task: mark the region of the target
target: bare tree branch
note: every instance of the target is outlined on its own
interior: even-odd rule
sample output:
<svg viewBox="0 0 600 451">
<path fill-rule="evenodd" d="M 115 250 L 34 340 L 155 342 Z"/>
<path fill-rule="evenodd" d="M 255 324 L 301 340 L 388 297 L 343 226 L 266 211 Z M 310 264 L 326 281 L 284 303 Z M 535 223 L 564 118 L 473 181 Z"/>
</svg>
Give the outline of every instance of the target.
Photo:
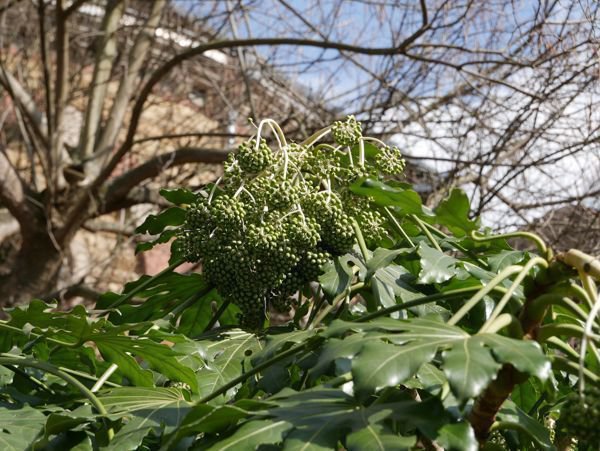
<svg viewBox="0 0 600 451">
<path fill-rule="evenodd" d="M 0 151 L 0 201 L 9 211 L 19 223 L 22 232 L 28 230 L 32 225 L 34 214 L 27 199 L 31 195 L 14 168 L 4 152 Z"/>
<path fill-rule="evenodd" d="M 97 131 L 99 127 L 106 94 L 114 62 L 117 55 L 117 38 L 115 33 L 124 12 L 125 6 L 123 0 L 110 0 L 107 6 L 101 29 L 101 38 L 98 47 L 92 80 L 92 88 L 88 102 L 78 150 L 80 162 L 86 160 L 93 152 Z"/>
<path fill-rule="evenodd" d="M 202 148 L 181 148 L 158 156 L 122 174 L 114 179 L 109 185 L 106 192 L 106 203 L 108 211 L 112 209 L 111 204 L 115 204 L 125 197 L 133 188 L 138 186 L 144 181 L 155 177 L 170 167 L 181 165 L 187 163 L 211 163 L 215 164 L 222 163 L 231 151 L 218 149 Z"/>
<path fill-rule="evenodd" d="M 146 21 L 137 36 L 129 55 L 127 67 L 123 74 L 116 94 L 113 101 L 108 121 L 98 141 L 95 151 L 100 155 L 101 161 L 92 161 L 94 167 L 102 164 L 106 152 L 113 148 L 119 131 L 123 124 L 123 120 L 134 88 L 134 84 L 137 79 L 141 67 L 144 61 L 147 57 L 147 53 L 152 41 L 154 33 L 166 4 L 166 0 L 157 0 L 153 2 L 152 9 Z M 92 172 L 92 169 L 85 172 Z"/>
</svg>

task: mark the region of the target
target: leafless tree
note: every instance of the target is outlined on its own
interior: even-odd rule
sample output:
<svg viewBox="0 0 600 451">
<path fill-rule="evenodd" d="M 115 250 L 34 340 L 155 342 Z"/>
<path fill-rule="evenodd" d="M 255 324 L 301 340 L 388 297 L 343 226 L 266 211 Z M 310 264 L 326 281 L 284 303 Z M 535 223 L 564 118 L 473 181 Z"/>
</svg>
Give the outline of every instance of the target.
<svg viewBox="0 0 600 451">
<path fill-rule="evenodd" d="M 534 223 L 531 210 L 588 201 L 598 189 L 598 107 L 597 2 L 446 0 L 396 1 L 376 0 L 291 2 L 287 0 L 168 1 L 82 0 L 3 0 L 0 5 L 0 205 L 6 218 L 0 232 L 15 249 L 0 280 L 1 303 L 13 304 L 53 292 L 66 258 L 75 258 L 72 248 L 75 237 L 83 228 L 131 234 L 131 227 L 115 226 L 115 215 L 136 205 L 157 202 L 153 186 L 179 182 L 198 183 L 198 163 L 221 162 L 236 136 L 252 133 L 244 118 L 269 116 L 281 122 L 290 133 L 304 134 L 337 116 L 356 113 L 371 132 L 396 141 L 414 163 L 435 163 L 425 169 L 440 171 L 429 197 L 433 203 L 452 185 L 467 186 L 479 212 L 506 227 Z M 579 163 L 573 179 L 565 173 Z M 13 223 L 16 234 L 7 233 Z"/>
</svg>

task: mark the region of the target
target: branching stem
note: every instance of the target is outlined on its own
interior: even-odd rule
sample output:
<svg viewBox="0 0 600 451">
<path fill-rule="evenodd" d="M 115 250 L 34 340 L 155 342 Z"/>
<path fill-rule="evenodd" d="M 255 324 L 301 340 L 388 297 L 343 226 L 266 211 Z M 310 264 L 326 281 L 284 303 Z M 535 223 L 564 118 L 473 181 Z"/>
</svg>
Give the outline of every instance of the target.
<svg viewBox="0 0 600 451">
<path fill-rule="evenodd" d="M 476 231 L 472 231 L 470 235 L 474 241 L 482 242 L 494 240 L 498 239 L 519 238 L 524 238 L 533 241 L 536 245 L 539 251 L 548 261 L 552 260 L 553 255 L 552 251 L 538 235 L 530 232 L 525 232 L 521 231 L 508 233 L 489 236 L 484 236 Z"/>
<path fill-rule="evenodd" d="M 537 265 L 547 267 L 548 263 L 546 260 L 540 257 L 534 257 L 526 263 L 513 282 L 506 293 L 501 299 L 496 306 L 489 317 L 480 330 L 480 333 L 487 332 L 487 329 L 492 322 L 501 314 L 515 291 L 532 268 Z"/>
<path fill-rule="evenodd" d="M 506 279 L 512 275 L 521 271 L 524 267 L 517 265 L 511 265 L 506 268 L 491 280 L 488 284 L 483 287 L 470 299 L 449 319 L 448 324 L 455 325 L 482 299 Z"/>
</svg>

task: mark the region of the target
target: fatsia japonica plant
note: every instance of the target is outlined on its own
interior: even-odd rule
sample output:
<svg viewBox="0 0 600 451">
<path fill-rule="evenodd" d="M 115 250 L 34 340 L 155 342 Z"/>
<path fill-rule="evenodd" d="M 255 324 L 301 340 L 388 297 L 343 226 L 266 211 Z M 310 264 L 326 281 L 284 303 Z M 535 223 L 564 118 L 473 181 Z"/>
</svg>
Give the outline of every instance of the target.
<svg viewBox="0 0 600 451">
<path fill-rule="evenodd" d="M 123 293 L 105 293 L 92 311 L 79 306 L 66 313 L 38 300 L 7 311 L 9 319 L 0 323 L 0 441 L 3 449 L 286 450 L 598 450 L 600 445 L 600 304 L 594 280 L 600 278 L 600 262 L 576 249 L 555 256 L 539 237 L 522 231 L 497 236 L 470 217 L 468 197 L 456 188 L 433 210 L 423 205 L 417 193 L 402 178 L 404 163 L 399 149 L 362 135 L 360 123 L 350 116 L 297 143 L 289 142 L 274 120 L 261 121 L 254 136 L 226 160 L 222 178 L 195 193 L 184 188 L 160 192 L 174 206 L 147 218 L 137 231 L 154 236 L 137 247 L 140 252 L 171 241 L 171 265 L 156 276 L 145 276 L 125 286 Z M 538 253 L 513 249 L 507 240 L 517 237 L 531 240 Z M 200 272 L 175 272 L 185 262 L 197 262 Z"/>
</svg>

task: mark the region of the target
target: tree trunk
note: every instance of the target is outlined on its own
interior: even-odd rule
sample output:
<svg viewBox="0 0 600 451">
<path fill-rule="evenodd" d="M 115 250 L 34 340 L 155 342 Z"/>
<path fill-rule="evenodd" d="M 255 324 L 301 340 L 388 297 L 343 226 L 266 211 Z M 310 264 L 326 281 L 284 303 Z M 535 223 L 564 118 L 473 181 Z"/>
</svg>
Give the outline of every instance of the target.
<svg viewBox="0 0 600 451">
<path fill-rule="evenodd" d="M 53 290 L 62 264 L 62 253 L 53 242 L 46 230 L 39 230 L 23 239 L 13 264 L 13 270 L 7 275 L 0 277 L 0 307 L 5 307 L 27 303 L 33 298 L 42 296 Z"/>
</svg>

